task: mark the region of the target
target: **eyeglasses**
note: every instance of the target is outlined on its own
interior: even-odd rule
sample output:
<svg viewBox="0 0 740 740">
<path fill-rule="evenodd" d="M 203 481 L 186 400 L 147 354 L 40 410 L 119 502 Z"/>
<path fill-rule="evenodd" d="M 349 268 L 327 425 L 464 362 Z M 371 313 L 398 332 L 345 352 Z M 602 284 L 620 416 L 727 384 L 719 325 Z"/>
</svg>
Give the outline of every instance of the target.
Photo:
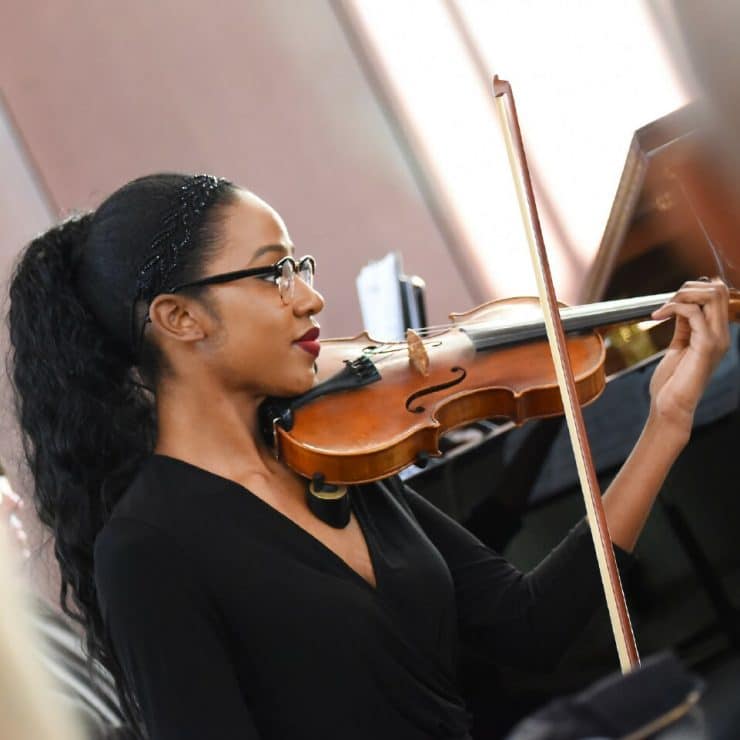
<svg viewBox="0 0 740 740">
<path fill-rule="evenodd" d="M 205 277 L 197 280 L 177 285 L 166 292 L 174 293 L 186 288 L 204 286 L 225 283 L 249 277 L 257 277 L 277 285 L 283 304 L 287 305 L 292 301 L 295 291 L 295 281 L 296 275 L 307 285 L 312 288 L 314 283 L 315 267 L 315 259 L 311 256 L 305 256 L 296 261 L 291 255 L 282 258 L 274 264 L 262 267 L 244 269 Z"/>
</svg>

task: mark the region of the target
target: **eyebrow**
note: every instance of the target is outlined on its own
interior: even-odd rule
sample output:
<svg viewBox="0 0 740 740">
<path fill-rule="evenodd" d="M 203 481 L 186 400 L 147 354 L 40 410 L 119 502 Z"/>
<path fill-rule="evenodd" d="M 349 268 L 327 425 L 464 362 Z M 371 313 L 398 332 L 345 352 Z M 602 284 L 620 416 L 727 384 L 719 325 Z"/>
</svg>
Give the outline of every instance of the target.
<svg viewBox="0 0 740 740">
<path fill-rule="evenodd" d="M 264 254 L 271 251 L 278 251 L 284 254 L 288 254 L 292 253 L 294 249 L 293 245 L 275 244 L 270 244 L 258 248 L 253 255 L 250 263 L 252 262 Z"/>
</svg>

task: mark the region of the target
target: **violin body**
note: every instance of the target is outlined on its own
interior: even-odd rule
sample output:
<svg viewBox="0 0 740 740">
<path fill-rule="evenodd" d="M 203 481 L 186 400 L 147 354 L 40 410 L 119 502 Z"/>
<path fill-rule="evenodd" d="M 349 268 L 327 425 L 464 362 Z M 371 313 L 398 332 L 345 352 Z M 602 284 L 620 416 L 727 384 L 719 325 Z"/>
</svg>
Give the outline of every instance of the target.
<svg viewBox="0 0 740 740">
<path fill-rule="evenodd" d="M 515 298 L 490 302 L 463 314 L 451 314 L 452 327 L 420 340 L 426 357 L 424 364 L 410 358 L 409 342 L 380 343 L 364 332 L 352 338 L 323 340 L 318 366 L 317 383 L 329 378 L 347 362 L 363 355 L 373 360 L 381 379 L 363 387 L 320 396 L 296 411 L 291 430 L 276 426 L 276 452 L 289 466 L 307 478 L 320 473 L 328 484 L 355 484 L 377 480 L 398 472 L 423 455 L 440 456 L 439 437 L 453 428 L 482 419 L 501 418 L 520 423 L 533 418 L 563 414 L 562 403 L 550 351 L 546 339 L 490 349 L 479 350 L 466 329 L 482 324 L 506 326 L 542 316 L 537 298 Z M 582 405 L 596 399 L 605 387 L 605 345 L 598 332 L 592 331 L 567 338 L 568 349 L 574 370 L 579 401 Z"/>
</svg>

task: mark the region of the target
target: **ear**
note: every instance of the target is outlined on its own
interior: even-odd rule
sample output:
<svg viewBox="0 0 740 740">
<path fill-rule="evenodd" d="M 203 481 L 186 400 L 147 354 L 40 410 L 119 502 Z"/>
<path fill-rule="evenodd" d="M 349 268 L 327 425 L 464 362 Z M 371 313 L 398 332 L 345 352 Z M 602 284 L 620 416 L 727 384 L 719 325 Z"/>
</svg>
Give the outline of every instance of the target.
<svg viewBox="0 0 740 740">
<path fill-rule="evenodd" d="M 193 342 L 203 339 L 208 335 L 211 328 L 212 319 L 200 304 L 181 295 L 173 294 L 162 294 L 155 297 L 149 307 L 149 317 L 156 332 L 167 339 L 183 342 Z"/>
</svg>

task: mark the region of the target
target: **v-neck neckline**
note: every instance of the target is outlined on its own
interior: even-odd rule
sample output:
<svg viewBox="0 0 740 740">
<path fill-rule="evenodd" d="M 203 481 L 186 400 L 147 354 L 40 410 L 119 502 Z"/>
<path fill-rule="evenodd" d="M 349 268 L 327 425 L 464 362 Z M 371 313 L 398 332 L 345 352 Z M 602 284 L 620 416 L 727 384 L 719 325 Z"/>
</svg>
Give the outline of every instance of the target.
<svg viewBox="0 0 740 740">
<path fill-rule="evenodd" d="M 236 488 L 242 496 L 246 495 L 250 499 L 255 501 L 263 508 L 275 515 L 279 521 L 286 522 L 293 530 L 298 532 L 311 543 L 327 554 L 358 582 L 375 594 L 380 592 L 380 581 L 374 539 L 375 528 L 370 521 L 363 521 L 367 514 L 365 506 L 356 506 L 352 496 L 354 486 L 349 488 L 347 494 L 350 498 L 351 507 L 366 545 L 375 583 L 369 581 L 333 550 L 313 534 L 274 506 L 257 495 L 247 487 L 236 481 L 182 459 L 159 453 L 153 453 L 150 459 L 154 461 L 158 459 L 184 466 L 204 475 Z M 373 536 L 369 536 L 369 529 L 373 529 Z M 361 516 L 358 509 L 362 509 Z"/>
</svg>

